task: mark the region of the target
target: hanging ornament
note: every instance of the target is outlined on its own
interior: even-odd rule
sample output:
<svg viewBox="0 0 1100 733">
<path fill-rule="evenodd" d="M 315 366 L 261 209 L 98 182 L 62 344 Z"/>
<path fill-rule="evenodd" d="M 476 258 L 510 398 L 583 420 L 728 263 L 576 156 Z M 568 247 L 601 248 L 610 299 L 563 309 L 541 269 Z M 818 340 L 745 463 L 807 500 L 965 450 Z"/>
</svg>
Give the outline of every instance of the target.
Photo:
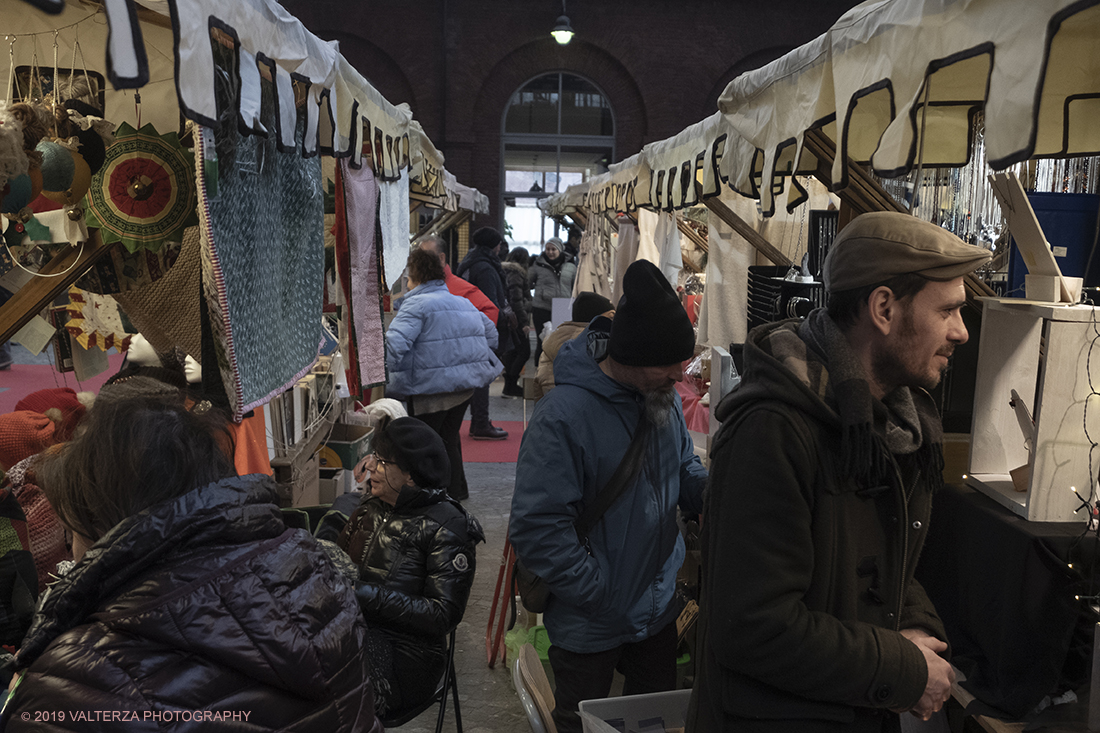
<svg viewBox="0 0 1100 733">
<path fill-rule="evenodd" d="M 9 189 L 0 206 L 0 213 L 7 215 L 13 215 L 28 207 L 42 190 L 41 175 L 39 171 L 37 176 L 25 173 L 13 178 L 8 182 Z"/>
<path fill-rule="evenodd" d="M 98 227 L 104 242 L 121 241 L 128 250 L 133 252 L 140 248 L 156 251 L 164 241 L 180 241 L 183 229 L 197 221 L 193 155 L 181 146 L 175 134 L 159 135 L 152 125 L 148 124 L 136 130 L 124 122 L 116 132 L 116 142 L 107 149 L 104 167 L 94 178 L 88 197 L 87 222 L 90 227 Z"/>
<path fill-rule="evenodd" d="M 121 353 L 127 350 L 131 337 L 126 331 L 122 323 L 117 302 L 111 296 L 91 294 L 72 285 L 69 289 L 70 302 L 66 309 L 70 319 L 65 326 L 67 331 L 86 349 L 97 346 L 104 351 L 116 346 Z"/>
</svg>

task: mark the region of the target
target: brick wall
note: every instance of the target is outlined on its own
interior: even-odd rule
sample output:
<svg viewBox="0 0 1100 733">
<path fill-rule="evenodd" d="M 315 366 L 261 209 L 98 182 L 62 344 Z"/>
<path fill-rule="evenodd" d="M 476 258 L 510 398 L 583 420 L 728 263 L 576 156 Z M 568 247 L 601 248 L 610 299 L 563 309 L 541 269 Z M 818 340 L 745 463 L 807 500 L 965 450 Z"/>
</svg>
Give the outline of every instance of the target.
<svg viewBox="0 0 1100 733">
<path fill-rule="evenodd" d="M 500 226 L 500 137 L 503 112 L 512 93 L 531 78 L 551 71 L 566 71 L 586 77 L 606 93 L 616 116 L 616 158 L 633 156 L 646 143 L 664 139 L 713 113 L 722 88 L 737 74 L 761 65 L 823 33 L 856 0 L 773 0 L 763 3 L 740 0 L 591 0 L 569 3 L 568 13 L 576 35 L 569 46 L 558 46 L 548 35 L 562 7 L 554 1 L 508 0 L 385 0 L 351 4 L 334 0 L 284 0 L 283 5 L 320 38 L 338 40 L 343 55 L 392 103 L 408 102 L 430 138 L 446 156 L 446 166 L 463 184 L 475 187 L 490 197 L 491 215 L 478 217 L 475 225 Z"/>
</svg>

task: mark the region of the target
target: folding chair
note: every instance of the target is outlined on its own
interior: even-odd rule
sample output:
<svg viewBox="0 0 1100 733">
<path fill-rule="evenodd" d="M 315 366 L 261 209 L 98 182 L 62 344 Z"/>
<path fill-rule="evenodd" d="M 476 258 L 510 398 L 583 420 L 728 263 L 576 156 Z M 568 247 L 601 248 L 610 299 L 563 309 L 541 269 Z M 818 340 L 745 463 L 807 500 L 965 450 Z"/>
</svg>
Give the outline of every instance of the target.
<svg viewBox="0 0 1100 733">
<path fill-rule="evenodd" d="M 402 726 L 417 717 L 436 703 L 440 705 L 435 733 L 441 733 L 443 726 L 448 696 L 453 696 L 457 733 L 462 733 L 462 728 L 458 690 L 454 662 L 456 633 L 453 628 L 448 637 L 448 646 L 447 663 L 444 673 L 434 694 L 428 699 L 419 705 L 405 710 L 396 711 L 389 717 L 382 719 L 383 726 L 388 729 Z"/>
</svg>

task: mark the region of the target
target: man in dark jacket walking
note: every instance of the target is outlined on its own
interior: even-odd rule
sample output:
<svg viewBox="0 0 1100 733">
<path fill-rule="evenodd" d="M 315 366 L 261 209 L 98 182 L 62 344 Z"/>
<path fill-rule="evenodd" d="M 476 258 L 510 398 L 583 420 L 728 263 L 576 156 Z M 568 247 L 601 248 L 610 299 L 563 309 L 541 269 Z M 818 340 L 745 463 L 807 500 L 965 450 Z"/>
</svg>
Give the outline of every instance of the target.
<svg viewBox="0 0 1100 733">
<path fill-rule="evenodd" d="M 954 675 L 944 655 L 948 649 L 942 623 L 913 574 L 925 537 L 933 492 L 942 485 L 942 424 L 928 391 L 937 385 L 955 347 L 968 340 L 960 312 L 966 301 L 963 277 L 990 259 L 988 253 L 927 222 L 893 212 L 860 215 L 836 237 L 823 270 L 830 306 L 812 312 L 804 322 L 786 321 L 755 328 L 745 346 L 745 381 L 717 407 L 722 424 L 711 450 L 712 463 L 704 524 L 704 581 L 699 640 L 700 663 L 687 730 L 798 733 L 900 730 L 899 711 L 927 719 L 948 699 Z"/>
<path fill-rule="evenodd" d="M 694 452 L 675 384 L 683 379 L 682 363 L 694 354 L 694 331 L 669 282 L 652 263 L 642 260 L 628 267 L 615 319 L 595 318 L 580 336 L 564 345 L 555 363 L 556 388 L 538 403 L 520 448 L 509 528 L 511 542 L 526 567 L 544 579 L 552 594 L 543 619 L 552 645 L 549 655 L 556 679 L 554 721 L 559 733 L 580 733 L 583 727 L 577 711 L 580 700 L 607 697 L 616 668 L 624 673 L 623 695 L 672 690 L 676 684 L 676 577 L 686 551 L 677 525 L 677 508 L 696 514 L 700 510 L 707 472 Z M 574 525 L 606 489 L 638 431 L 643 431 L 643 456 L 632 468 L 637 473 L 596 522 L 582 545 Z"/>
<path fill-rule="evenodd" d="M 505 240 L 498 231 L 490 227 L 483 227 L 474 232 L 471 238 L 473 246 L 459 265 L 455 273 L 477 287 L 496 305 L 500 312 L 497 322 L 499 340 L 496 352 L 498 357 L 512 348 L 512 331 L 515 326 L 515 317 L 509 305 L 506 280 L 499 255 L 501 245 L 507 246 Z M 491 424 L 488 406 L 489 384 L 475 390 L 470 406 L 471 418 L 470 437 L 482 440 L 501 440 L 507 437 L 507 432 Z"/>
</svg>

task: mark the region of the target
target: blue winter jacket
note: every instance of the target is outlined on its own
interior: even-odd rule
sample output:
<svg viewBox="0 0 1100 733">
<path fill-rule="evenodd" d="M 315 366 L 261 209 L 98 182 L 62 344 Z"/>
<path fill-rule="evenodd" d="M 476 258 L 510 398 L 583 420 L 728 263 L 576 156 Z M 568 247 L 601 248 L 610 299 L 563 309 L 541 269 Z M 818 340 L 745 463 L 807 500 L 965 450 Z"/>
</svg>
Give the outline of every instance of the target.
<svg viewBox="0 0 1100 733">
<path fill-rule="evenodd" d="M 386 336 L 386 354 L 389 379 L 387 386 L 387 396 L 403 398 L 413 395 L 445 393 L 477 388 L 488 384 L 499 375 L 503 367 L 491 349 L 497 345 L 497 328 L 491 321 L 465 298 L 451 295 L 442 279 L 420 284 L 403 297 L 403 304 L 391 323 Z"/>
<path fill-rule="evenodd" d="M 573 652 L 594 653 L 648 638 L 673 620 L 677 610 L 672 603 L 676 576 L 686 552 L 677 525 L 676 507 L 699 513 L 707 474 L 694 452 L 677 395 L 670 421 L 652 434 L 644 468 L 636 482 L 609 508 L 589 535 L 591 556 L 578 541 L 573 524 L 585 507 L 605 487 L 626 452 L 645 402 L 640 392 L 603 374 L 593 355 L 604 336 L 594 331 L 602 318 L 564 345 L 554 363 L 556 388 L 539 401 L 521 442 L 509 529 L 512 546 L 528 568 L 546 580 L 553 593 L 543 619 L 552 644 Z"/>
</svg>

